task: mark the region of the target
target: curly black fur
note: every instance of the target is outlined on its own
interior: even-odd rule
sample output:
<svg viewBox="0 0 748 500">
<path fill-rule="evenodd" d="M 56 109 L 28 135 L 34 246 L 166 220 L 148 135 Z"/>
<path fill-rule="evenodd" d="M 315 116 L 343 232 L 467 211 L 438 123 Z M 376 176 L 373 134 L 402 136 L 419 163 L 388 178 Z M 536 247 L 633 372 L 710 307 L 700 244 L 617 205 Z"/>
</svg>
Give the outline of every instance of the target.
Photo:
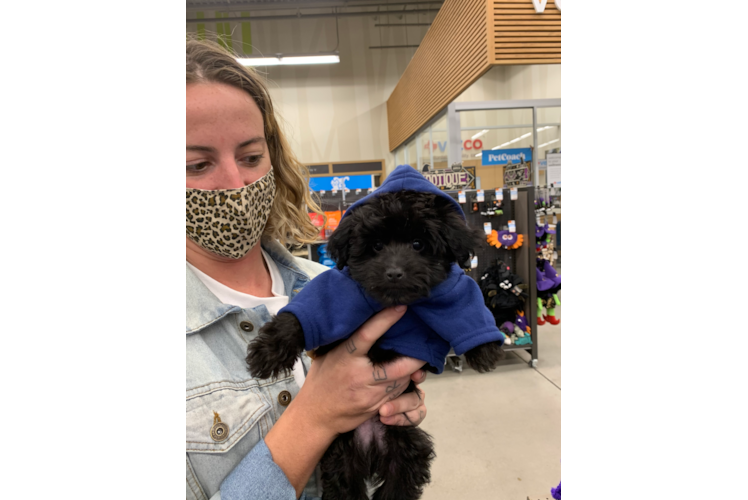
<svg viewBox="0 0 748 500">
<path fill-rule="evenodd" d="M 368 293 L 384 306 L 410 303 L 420 298 L 428 296 L 431 289 L 446 278 L 453 262 L 463 263 L 474 253 L 474 249 L 485 243 L 483 234 L 479 230 L 469 227 L 447 199 L 441 196 L 411 191 L 402 191 L 395 193 L 385 193 L 358 207 L 355 211 L 343 218 L 328 242 L 328 251 L 331 258 L 336 261 L 339 269 L 348 266 L 352 278 L 364 286 Z M 388 271 L 401 272 L 402 276 L 395 283 L 388 275 Z"/>
<path fill-rule="evenodd" d="M 428 297 L 432 288 L 447 278 L 453 262 L 462 263 L 469 259 L 479 245 L 485 244 L 484 236 L 480 230 L 469 227 L 450 202 L 441 196 L 413 191 L 403 191 L 375 196 L 343 218 L 328 242 L 328 252 L 340 269 L 348 266 L 351 277 L 364 287 L 371 296 L 384 306 L 409 304 L 418 299 Z M 430 436 L 419 428 L 386 426 L 375 418 L 374 426 L 384 435 L 383 440 L 365 448 L 355 436 L 357 430 L 338 436 L 321 461 L 324 500 L 367 498 L 364 479 L 376 476 L 381 483 L 373 499 L 378 500 L 414 500 L 420 497 L 423 487 L 430 479 L 429 467 L 434 454 Z M 304 347 L 304 336 L 300 325 L 292 314 L 281 314 L 260 329 L 258 337 L 249 343 L 247 361 L 252 376 L 267 378 L 289 372 Z M 504 355 L 498 344 L 486 344 L 466 352 L 467 364 L 481 372 L 492 370 Z M 376 343 L 368 353 L 372 363 L 383 364 L 400 357 L 396 352 L 383 350 Z M 342 340 L 315 350 L 320 355 L 332 350 Z M 414 390 L 412 382 L 406 392 Z"/>
<path fill-rule="evenodd" d="M 304 349 L 304 334 L 300 323 L 294 315 L 289 313 L 281 313 L 271 321 L 266 323 L 259 331 L 257 336 L 248 345 L 246 361 L 250 372 L 254 378 L 274 378 L 291 373 L 294 363 Z"/>
<path fill-rule="evenodd" d="M 499 342 L 491 342 L 479 346 L 466 352 L 465 355 L 468 365 L 480 373 L 487 372 L 495 369 L 499 361 L 505 358 L 504 352 Z"/>
<path fill-rule="evenodd" d="M 383 436 L 381 440 L 373 438 L 368 442 L 363 440 L 361 429 L 342 434 L 329 447 L 322 459 L 321 466 L 324 500 L 363 500 L 368 499 L 365 482 L 367 478 L 376 479 L 377 490 L 373 497 L 374 500 L 415 500 L 420 498 L 424 486 L 430 482 L 430 465 L 435 456 L 432 439 L 426 432 L 416 427 L 386 426 L 379 421 L 378 417 L 374 417 L 368 424 L 376 433 L 380 432 Z M 412 381 L 406 393 L 414 390 L 415 386 Z"/>
</svg>

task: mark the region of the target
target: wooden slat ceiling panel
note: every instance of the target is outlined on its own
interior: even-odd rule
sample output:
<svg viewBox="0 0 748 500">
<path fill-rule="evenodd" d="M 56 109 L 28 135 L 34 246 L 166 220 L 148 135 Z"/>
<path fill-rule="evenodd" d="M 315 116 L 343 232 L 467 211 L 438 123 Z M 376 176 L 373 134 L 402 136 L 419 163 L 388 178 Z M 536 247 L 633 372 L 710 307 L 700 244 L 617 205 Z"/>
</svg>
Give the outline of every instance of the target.
<svg viewBox="0 0 748 500">
<path fill-rule="evenodd" d="M 561 13 L 555 6 L 553 0 L 547 2 L 544 12 L 536 13 L 531 0 L 501 0 L 493 2 L 491 25 L 493 29 L 493 64 L 501 65 L 514 64 L 559 64 L 561 59 Z M 523 43 L 505 43 L 507 42 L 525 42 Z"/>
<path fill-rule="evenodd" d="M 489 69 L 491 56 L 488 49 L 488 40 L 493 27 L 489 29 L 486 0 L 448 0 L 442 6 L 423 40 L 387 102 L 390 151 L 395 149 L 451 102 L 470 85 Z"/>
<path fill-rule="evenodd" d="M 387 102 L 389 145 L 391 152 L 402 144 L 494 65 L 543 64 L 561 64 L 561 13 L 552 1 L 548 0 L 544 13 L 536 13 L 531 0 L 446 0 Z"/>
</svg>

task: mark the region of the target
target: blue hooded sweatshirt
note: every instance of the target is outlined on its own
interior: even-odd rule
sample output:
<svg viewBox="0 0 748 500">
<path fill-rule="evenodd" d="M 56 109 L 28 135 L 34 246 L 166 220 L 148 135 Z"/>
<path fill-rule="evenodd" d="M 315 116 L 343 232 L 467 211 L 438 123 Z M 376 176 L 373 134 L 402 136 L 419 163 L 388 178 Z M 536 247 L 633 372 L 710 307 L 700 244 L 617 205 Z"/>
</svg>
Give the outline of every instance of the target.
<svg viewBox="0 0 748 500">
<path fill-rule="evenodd" d="M 428 369 L 437 374 L 443 371 L 446 357 L 451 346 L 458 355 L 482 344 L 497 341 L 503 344 L 504 336 L 496 326 L 494 318 L 484 303 L 482 294 L 476 282 L 465 274 L 457 264 L 453 263 L 449 274 L 444 281 L 432 289 L 430 296 L 411 303 L 403 317 L 381 337 L 379 344 L 382 348 L 425 361 L 430 365 Z M 294 314 L 301 324 L 305 337 L 305 349 L 310 350 L 348 337 L 375 313 L 384 308 L 366 293 L 362 287 L 351 278 L 347 266 L 343 270 L 333 269 L 322 273 L 309 282 L 280 313 L 287 312 Z M 377 190 L 349 207 L 344 217 L 373 196 L 404 190 L 433 193 L 449 200 L 464 219 L 461 207 L 455 200 L 440 190 L 409 165 L 399 165 Z"/>
</svg>

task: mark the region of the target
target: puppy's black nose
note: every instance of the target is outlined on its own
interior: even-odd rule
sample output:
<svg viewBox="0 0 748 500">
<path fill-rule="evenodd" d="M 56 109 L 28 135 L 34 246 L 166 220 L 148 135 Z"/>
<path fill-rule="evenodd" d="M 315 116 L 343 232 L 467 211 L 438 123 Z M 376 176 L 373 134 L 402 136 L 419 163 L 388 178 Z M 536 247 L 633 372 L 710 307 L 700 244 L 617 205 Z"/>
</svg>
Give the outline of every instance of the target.
<svg viewBox="0 0 748 500">
<path fill-rule="evenodd" d="M 386 270 L 386 274 L 388 281 L 392 282 L 396 282 L 402 279 L 404 275 L 402 268 L 398 267 L 391 267 Z"/>
</svg>

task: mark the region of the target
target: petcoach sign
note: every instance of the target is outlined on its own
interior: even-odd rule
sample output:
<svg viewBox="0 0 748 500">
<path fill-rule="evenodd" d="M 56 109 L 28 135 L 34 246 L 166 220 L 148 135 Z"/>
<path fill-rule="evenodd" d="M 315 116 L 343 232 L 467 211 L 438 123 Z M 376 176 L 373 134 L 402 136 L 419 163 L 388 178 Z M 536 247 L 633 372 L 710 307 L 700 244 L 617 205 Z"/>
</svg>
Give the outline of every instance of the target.
<svg viewBox="0 0 748 500">
<path fill-rule="evenodd" d="M 531 148 L 518 148 L 514 149 L 490 150 L 482 151 L 482 166 L 493 165 L 502 165 L 506 164 L 510 161 L 514 164 L 526 162 L 532 160 L 532 152 Z"/>
</svg>

